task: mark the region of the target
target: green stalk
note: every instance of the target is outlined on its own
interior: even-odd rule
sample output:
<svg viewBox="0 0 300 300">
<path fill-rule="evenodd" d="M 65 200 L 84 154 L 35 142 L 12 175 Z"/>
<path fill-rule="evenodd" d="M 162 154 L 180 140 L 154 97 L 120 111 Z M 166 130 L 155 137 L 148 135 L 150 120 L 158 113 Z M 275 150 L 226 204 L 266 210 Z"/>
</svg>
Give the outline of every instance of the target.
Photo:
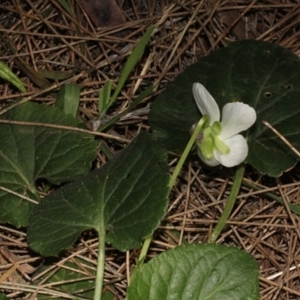
<svg viewBox="0 0 300 300">
<path fill-rule="evenodd" d="M 95 285 L 94 300 L 101 300 L 102 296 L 103 282 L 104 278 L 105 258 L 105 229 L 103 230 L 99 230 L 98 233 L 99 238 L 98 245 L 98 253 L 97 268 L 97 272 L 96 276 Z"/>
<path fill-rule="evenodd" d="M 234 176 L 232 188 L 228 199 L 226 203 L 225 208 L 216 226 L 213 231 L 211 236 L 209 240 L 209 243 L 215 243 L 219 235 L 223 229 L 227 221 L 228 220 L 233 208 L 239 192 L 243 178 L 245 168 L 244 164 L 240 164 L 242 165 L 239 165 L 236 171 Z"/>
<path fill-rule="evenodd" d="M 198 123 L 190 139 L 182 155 L 177 164 L 170 180 L 169 185 L 170 189 L 172 188 L 185 161 L 191 149 L 194 144 L 196 139 L 202 128 L 204 124 L 208 118 L 206 115 L 202 117 Z"/>
<path fill-rule="evenodd" d="M 184 151 L 175 168 L 170 180 L 169 185 L 170 191 L 173 186 L 174 185 L 180 171 L 189 153 L 194 144 L 196 139 L 202 128 L 208 118 L 206 115 L 201 118 L 196 127 Z M 152 236 L 145 239 L 145 240 L 142 247 L 142 250 L 139 257 L 138 262 L 138 268 L 142 265 L 148 251 L 152 238 Z"/>
<path fill-rule="evenodd" d="M 139 268 L 143 263 L 147 254 L 152 238 L 152 236 L 151 236 L 147 238 L 146 238 L 143 243 L 143 244 L 138 260 L 137 268 Z"/>
</svg>

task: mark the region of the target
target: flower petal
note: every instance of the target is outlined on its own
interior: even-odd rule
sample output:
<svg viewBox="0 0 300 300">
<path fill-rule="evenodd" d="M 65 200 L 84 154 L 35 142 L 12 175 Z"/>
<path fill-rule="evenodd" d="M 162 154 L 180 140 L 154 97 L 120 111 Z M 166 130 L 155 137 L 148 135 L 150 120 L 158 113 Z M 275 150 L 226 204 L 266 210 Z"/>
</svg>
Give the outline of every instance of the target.
<svg viewBox="0 0 300 300">
<path fill-rule="evenodd" d="M 197 152 L 197 153 L 201 160 L 207 165 L 213 167 L 219 165 L 221 164 L 214 158 L 210 160 L 205 159 L 200 150 L 199 148 Z"/>
<path fill-rule="evenodd" d="M 238 165 L 243 162 L 246 158 L 248 154 L 248 145 L 246 139 L 241 135 L 237 135 L 225 140 L 224 141 L 230 149 L 230 153 L 224 155 L 217 151 L 214 151 L 214 156 L 217 161 L 224 166 L 228 167 L 232 167 Z"/>
<path fill-rule="evenodd" d="M 211 125 L 216 121 L 220 121 L 220 111 L 218 106 L 215 100 L 214 99 L 202 84 L 198 83 L 194 83 L 192 91 L 197 105 L 202 115 L 209 115 L 210 117 L 210 125 Z"/>
<path fill-rule="evenodd" d="M 222 127 L 222 131 L 219 137 L 224 140 L 233 136 L 242 131 L 246 130 L 253 125 L 256 120 L 256 113 L 254 109 L 248 105 L 244 103 L 240 102 L 233 103 L 228 103 L 223 107 L 222 114 L 222 119 L 221 123 Z"/>
</svg>

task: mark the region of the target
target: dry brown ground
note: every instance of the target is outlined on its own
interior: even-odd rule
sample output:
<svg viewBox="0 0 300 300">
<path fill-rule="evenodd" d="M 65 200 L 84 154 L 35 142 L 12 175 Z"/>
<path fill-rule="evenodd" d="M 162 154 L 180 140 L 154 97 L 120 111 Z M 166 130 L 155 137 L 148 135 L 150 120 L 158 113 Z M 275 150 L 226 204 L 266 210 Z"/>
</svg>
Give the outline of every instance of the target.
<svg viewBox="0 0 300 300">
<path fill-rule="evenodd" d="M 82 85 L 80 113 L 83 120 L 90 120 L 97 115 L 97 93 L 108 77 L 116 82 L 128 55 L 147 27 L 152 24 L 157 25 L 159 38 L 152 40 L 147 53 L 131 75 L 111 114 L 119 112 L 145 87 L 154 82 L 158 90 L 139 106 L 134 118 L 130 117 L 114 125 L 113 133 L 132 140 L 140 129 L 148 129 L 147 117 L 148 105 L 178 73 L 212 51 L 232 41 L 250 38 L 272 42 L 287 48 L 300 56 L 300 0 L 287 1 L 198 1 L 144 0 L 118 1 L 126 19 L 125 25 L 108 29 L 95 29 L 76 0 L 69 0 L 74 11 L 73 18 L 54 0 L 5 0 L 0 2 L 0 60 L 6 62 L 21 78 L 27 89 L 25 97 L 52 105 L 55 100 L 51 90 L 57 90 L 64 81 L 52 79 L 49 86 L 28 73 L 24 67 L 24 62 L 35 70 L 76 70 L 75 74 L 66 81 Z M 299 166 L 276 179 L 260 175 L 249 166 L 246 171 L 243 185 L 234 211 L 217 242 L 236 246 L 252 254 L 258 261 L 260 268 L 260 299 L 300 299 L 300 290 L 299 217 L 272 199 L 273 195 L 281 196 L 285 201 L 299 203 Z M 185 167 L 173 192 L 166 219 L 156 233 L 149 252 L 150 258 L 181 243 L 183 239 L 195 243 L 206 242 L 222 211 L 230 190 L 231 181 L 200 168 L 196 162 Z M 39 263 L 41 258 L 28 251 L 25 232 L 3 224 L 0 228 L 0 237 L 7 248 L 2 248 L 0 271 L 0 289 L 14 299 L 34 299 L 36 287 L 17 271 L 9 273 L 16 266 L 5 259 L 5 249 L 18 256 L 20 263 Z M 129 271 L 139 254 L 138 250 L 122 253 L 108 247 L 105 279 L 106 287 L 116 295 L 116 299 L 124 299 Z M 70 261 L 76 256 L 95 261 L 96 240 L 86 234 L 79 240 L 77 245 L 49 267 L 46 274 L 64 267 L 66 261 Z M 14 101 L 20 95 L 8 85 L 1 81 L 0 92 L 1 105 Z M 49 294 L 57 295 L 58 286 L 45 286 Z M 107 160 L 104 153 L 100 151 L 98 157 L 100 166 Z M 255 192 L 248 184 L 257 186 L 261 189 Z M 104 140 L 113 152 L 115 145 Z M 38 279 L 29 275 L 34 282 Z"/>
</svg>

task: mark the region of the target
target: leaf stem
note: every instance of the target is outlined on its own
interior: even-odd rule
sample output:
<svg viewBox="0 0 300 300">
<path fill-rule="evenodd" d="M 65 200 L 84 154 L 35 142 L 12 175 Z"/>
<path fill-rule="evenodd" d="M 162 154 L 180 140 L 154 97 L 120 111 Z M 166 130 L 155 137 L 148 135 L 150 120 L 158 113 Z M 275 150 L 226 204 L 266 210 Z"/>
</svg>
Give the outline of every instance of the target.
<svg viewBox="0 0 300 300">
<path fill-rule="evenodd" d="M 99 238 L 98 245 L 98 253 L 97 268 L 97 272 L 96 276 L 95 285 L 94 300 L 101 300 L 102 296 L 103 281 L 104 277 L 105 259 L 105 239 L 106 235 L 105 234 L 105 230 L 99 230 L 98 233 Z"/>
<path fill-rule="evenodd" d="M 244 164 L 241 164 L 237 169 L 234 176 L 233 183 L 229 197 L 226 203 L 225 208 L 216 226 L 213 231 L 211 236 L 209 240 L 209 243 L 215 243 L 219 235 L 223 229 L 231 213 L 239 192 L 243 178 L 245 168 Z"/>
</svg>

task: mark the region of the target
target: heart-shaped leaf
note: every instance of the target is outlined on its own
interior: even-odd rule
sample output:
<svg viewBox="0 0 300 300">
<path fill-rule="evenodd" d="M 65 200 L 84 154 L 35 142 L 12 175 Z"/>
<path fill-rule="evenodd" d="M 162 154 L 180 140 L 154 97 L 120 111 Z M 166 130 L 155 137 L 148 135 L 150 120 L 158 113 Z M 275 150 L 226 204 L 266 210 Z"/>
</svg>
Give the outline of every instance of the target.
<svg viewBox="0 0 300 300">
<path fill-rule="evenodd" d="M 236 248 L 220 245 L 208 244 L 194 245 L 181 246 L 163 253 L 159 255 L 133 273 L 131 283 L 128 289 L 127 300 L 169 300 L 173 299 L 214 300 L 227 300 L 238 299 L 259 300 L 258 277 L 259 273 L 257 264 L 254 258 L 250 255 Z"/>
<path fill-rule="evenodd" d="M 150 135 L 142 132 L 131 144 L 112 160 L 99 169 L 64 186 L 43 199 L 36 208 L 30 219 L 28 230 L 28 240 L 31 248 L 45 256 L 55 255 L 61 250 L 70 246 L 81 232 L 94 227 L 99 233 L 107 231 L 106 240 L 118 249 L 122 250 L 139 247 L 143 238 L 152 234 L 164 216 L 167 207 L 169 190 L 168 186 L 169 180 L 167 157 L 165 151 L 154 142 Z"/>
<path fill-rule="evenodd" d="M 67 130 L 37 126 L 32 126 L 0 123 L 0 186 L 13 191 L 37 201 L 39 201 L 39 197 L 36 189 L 35 182 L 37 179 L 44 178 L 55 184 L 70 180 L 89 171 L 92 163 L 96 155 L 96 145 L 93 136 L 85 133 L 81 133 Z M 2 115 L 2 119 L 16 121 L 46 123 L 76 127 L 83 125 L 80 121 L 56 108 L 28 102 L 8 111 L 8 112 Z M 26 226 L 28 222 L 28 215 L 32 210 L 34 205 L 28 201 L 1 190 L 0 193 L 0 222 L 8 222 L 18 226 Z"/>
<path fill-rule="evenodd" d="M 189 132 L 193 124 L 199 120 L 201 116 L 192 94 L 192 86 L 194 82 L 201 82 L 213 96 L 221 108 L 228 102 L 240 101 L 248 104 L 256 110 L 257 120 L 247 133 L 249 147 L 248 162 L 263 174 L 267 174 L 271 176 L 278 176 L 284 171 L 296 164 L 297 158 L 289 148 L 271 131 L 262 123 L 263 119 L 267 121 L 292 143 L 296 148 L 300 148 L 299 122 L 300 114 L 300 58 L 288 50 L 276 45 L 266 42 L 249 40 L 231 43 L 228 47 L 217 50 L 189 67 L 173 81 L 155 101 L 151 108 L 149 119 L 155 136 L 168 150 L 179 151 L 183 150 L 190 136 Z"/>
</svg>

